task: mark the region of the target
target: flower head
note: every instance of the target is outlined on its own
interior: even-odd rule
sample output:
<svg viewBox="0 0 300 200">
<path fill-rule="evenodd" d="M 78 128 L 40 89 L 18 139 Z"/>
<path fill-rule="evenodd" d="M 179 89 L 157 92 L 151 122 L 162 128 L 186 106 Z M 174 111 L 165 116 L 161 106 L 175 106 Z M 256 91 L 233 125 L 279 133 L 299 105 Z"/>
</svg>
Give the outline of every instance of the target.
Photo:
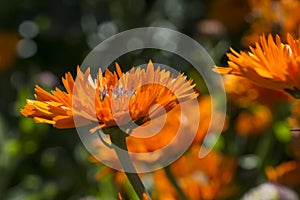
<svg viewBox="0 0 300 200">
<path fill-rule="evenodd" d="M 235 128 L 238 134 L 245 136 L 253 137 L 258 136 L 266 132 L 270 127 L 272 119 L 272 115 L 271 111 L 268 107 L 261 105 L 257 104 L 259 105 L 252 106 L 240 112 L 236 118 L 235 123 Z"/>
<path fill-rule="evenodd" d="M 205 157 L 200 159 L 198 158 L 199 148 L 195 145 L 191 147 L 189 152 L 172 164 L 170 169 L 174 175 L 180 186 L 189 199 L 193 200 L 204 199 L 217 199 L 222 198 L 226 199 L 236 193 L 238 189 L 233 181 L 236 170 L 237 164 L 236 160 L 232 157 L 227 156 L 215 151 L 210 151 Z M 159 170 L 154 173 L 154 184 L 155 186 L 152 194 L 155 199 L 180 199 L 174 188 L 172 187 L 163 170 Z"/>
<path fill-rule="evenodd" d="M 238 185 L 234 182 L 234 177 L 236 173 L 237 165 L 237 160 L 233 157 L 222 154 L 214 150 L 210 151 L 204 158 L 199 159 L 198 155 L 199 153 L 199 145 L 192 145 L 188 152 L 173 163 L 170 167 L 171 172 L 177 180 L 178 184 L 189 199 L 193 200 L 206 199 L 230 199 L 230 197 L 237 193 L 239 189 Z M 153 189 L 151 194 L 154 199 L 173 199 L 181 199 L 176 190 L 172 185 L 164 170 L 160 169 L 151 174 L 143 174 L 142 177 L 152 176 L 149 181 L 153 181 Z M 103 168 L 97 175 L 96 179 L 101 179 L 110 172 L 113 172 L 113 179 L 116 185 L 121 188 L 123 187 L 126 180 L 124 172 L 116 171 L 112 171 L 112 169 Z"/>
<path fill-rule="evenodd" d="M 66 90 L 65 92 L 57 88 L 50 94 L 38 86 L 35 89 L 35 96 L 36 100 L 27 100 L 27 103 L 21 112 L 24 116 L 32 118 L 37 122 L 52 124 L 54 126 L 58 128 L 70 128 L 75 127 L 74 117 L 76 120 L 76 126 L 86 125 L 96 123 L 95 128 L 90 129 L 92 133 L 99 128 L 117 126 L 129 126 L 134 123 L 140 125 L 150 120 L 150 118 L 159 116 L 164 108 L 168 112 L 173 108 L 181 101 L 185 101 L 191 99 L 196 98 L 197 94 L 193 92 L 192 80 L 186 81 L 186 76 L 179 74 L 176 78 L 168 71 L 159 69 L 159 66 L 156 70 L 150 60 L 146 69 L 136 68 L 132 68 L 129 72 L 123 73 L 117 63 L 116 66 L 116 73 L 106 70 L 103 75 L 100 69 L 97 77 L 94 81 L 91 77 L 89 68 L 83 74 L 78 66 L 76 82 L 70 73 L 66 73 L 65 77 L 61 80 Z"/>
<path fill-rule="evenodd" d="M 290 33 L 294 35 L 299 36 L 300 32 L 300 15 L 299 11 L 300 7 L 300 2 L 297 0 L 248 0 L 248 5 L 251 11 L 248 15 L 248 19 L 250 24 L 249 30 L 246 31 L 246 35 L 242 39 L 242 44 L 245 45 L 254 44 L 262 33 L 272 33 L 276 32 L 278 34 L 282 36 Z"/>
<path fill-rule="evenodd" d="M 291 161 L 284 162 L 274 168 L 270 166 L 269 166 L 265 169 L 267 177 L 269 180 L 274 182 L 292 187 L 299 187 L 300 185 L 300 181 L 298 177 L 300 176 L 300 163 L 296 161 L 293 160 Z"/>
<path fill-rule="evenodd" d="M 261 86 L 259 86 L 248 79 L 243 77 L 232 75 L 226 75 L 228 76 L 223 76 L 223 80 L 225 88 L 227 99 L 229 103 L 237 107 L 247 108 L 252 105 L 257 104 L 261 104 L 268 107 L 272 109 L 279 103 L 285 103 L 292 99 L 289 95 L 284 92 L 276 90 L 269 89 Z"/>
<path fill-rule="evenodd" d="M 229 59 L 228 63 L 229 67 L 215 67 L 213 71 L 223 74 L 231 74 L 247 78 L 259 85 L 267 88 L 286 91 L 296 98 L 300 98 L 300 39 L 294 40 L 291 35 L 287 35 L 287 39 L 288 43 L 286 44 L 281 43 L 281 39 L 277 34 L 275 42 L 270 34 L 267 39 L 264 35 L 260 37 L 260 42 L 256 43 L 255 47 L 250 47 L 250 52 L 246 52 L 242 51 L 239 53 L 232 49 L 227 55 Z"/>
<path fill-rule="evenodd" d="M 192 143 L 197 145 L 201 143 L 208 132 L 209 128 L 212 132 L 214 130 L 211 119 L 212 114 L 211 107 L 211 98 L 207 95 L 202 95 L 195 104 L 188 102 L 176 106 L 164 116 L 160 116 L 134 129 L 130 135 L 126 139 L 128 148 L 128 152 L 136 154 L 130 158 L 138 163 L 147 163 L 148 165 L 161 166 L 163 159 L 167 160 L 173 158 L 174 155 L 178 155 L 186 145 L 188 140 L 191 138 L 193 139 Z M 93 141 L 93 147 L 96 149 L 95 154 L 91 157 L 91 161 L 97 163 L 102 160 L 108 161 L 119 167 L 119 163 L 115 154 L 106 149 L 107 146 L 103 145 L 102 140 Z M 218 112 L 215 113 L 216 119 L 220 119 L 224 117 L 224 113 Z M 223 127 L 224 131 L 227 127 L 227 121 L 226 121 Z M 196 111 L 197 109 L 201 111 L 198 116 Z M 183 110 L 180 109 L 180 106 L 185 106 Z M 197 120 L 199 124 L 194 124 Z M 183 105 L 188 103 L 188 106 Z M 166 151 L 161 149 L 166 148 Z"/>
</svg>

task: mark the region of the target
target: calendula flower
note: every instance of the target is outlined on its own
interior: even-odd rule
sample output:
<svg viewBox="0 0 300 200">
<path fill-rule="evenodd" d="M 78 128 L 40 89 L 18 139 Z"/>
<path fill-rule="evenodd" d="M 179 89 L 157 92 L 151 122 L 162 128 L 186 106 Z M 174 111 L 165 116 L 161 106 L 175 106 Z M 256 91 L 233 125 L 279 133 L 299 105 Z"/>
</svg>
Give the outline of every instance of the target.
<svg viewBox="0 0 300 200">
<path fill-rule="evenodd" d="M 170 169 L 176 179 L 178 184 L 189 199 L 193 200 L 210 199 L 227 199 L 235 193 L 237 192 L 238 188 L 234 185 L 233 180 L 237 165 L 236 160 L 232 157 L 222 155 L 215 151 L 210 151 L 204 158 L 198 159 L 199 147 L 197 145 L 191 147 L 190 152 L 189 152 L 180 158 L 170 166 Z M 180 199 L 176 191 L 167 178 L 165 173 L 163 170 L 154 171 L 154 189 L 152 193 L 154 199 L 169 199 L 171 200 Z"/>
<path fill-rule="evenodd" d="M 199 145 L 193 145 L 186 154 L 181 157 L 170 166 L 170 169 L 179 186 L 188 198 L 192 200 L 223 199 L 227 199 L 238 192 L 238 186 L 233 181 L 237 166 L 237 161 L 235 158 L 221 154 L 215 151 L 211 151 L 203 158 L 199 159 L 198 155 L 199 153 Z M 141 178 L 153 182 L 154 187 L 151 194 L 154 199 L 169 199 L 171 200 L 182 199 L 170 181 L 165 170 L 161 169 L 151 174 L 145 174 Z M 121 191 L 126 181 L 124 172 L 113 171 L 113 179 L 116 185 Z M 107 173 L 105 169 L 97 174 L 97 178 L 103 178 Z"/>
<path fill-rule="evenodd" d="M 211 110 L 211 100 L 208 95 L 204 95 L 198 98 L 198 103 L 192 106 L 190 102 L 184 102 L 181 106 L 184 104 L 190 104 L 182 111 L 179 104 L 176 106 L 164 116 L 160 116 L 154 119 L 149 123 L 146 123 L 134 129 L 126 139 L 128 150 L 128 152 L 135 153 L 135 155 L 131 157 L 134 161 L 147 163 L 152 165 L 157 162 L 156 166 L 160 166 L 161 159 L 168 159 L 182 151 L 183 147 L 187 144 L 186 140 L 190 138 L 192 139 L 191 144 L 198 144 L 202 142 L 208 131 L 208 129 L 215 130 L 210 126 L 212 113 Z M 93 146 L 97 149 L 95 157 L 91 156 L 91 162 L 99 163 L 99 158 L 106 160 L 115 165 L 119 166 L 118 160 L 115 154 L 105 151 L 103 144 L 100 140 L 93 141 Z M 166 147 L 168 145 L 172 146 L 172 150 L 164 151 L 158 151 L 161 149 Z M 217 112 L 216 119 L 224 117 L 225 114 Z M 200 118 L 199 123 L 195 125 L 198 128 L 194 130 L 195 122 L 197 121 L 197 117 Z M 200 109 L 200 115 L 195 114 L 195 110 Z M 227 120 L 224 125 L 225 130 L 227 127 Z M 185 134 L 180 134 L 181 130 Z M 143 153 L 148 153 L 150 154 L 143 155 Z M 141 137 L 134 137 L 139 136 Z"/>
<path fill-rule="evenodd" d="M 37 85 L 35 91 L 35 96 L 36 100 L 27 100 L 27 103 L 21 112 L 24 116 L 32 118 L 37 122 L 51 124 L 55 127 L 60 128 L 70 128 L 75 127 L 74 118 L 76 118 L 76 126 L 81 126 L 95 123 L 95 127 L 90 130 L 93 132 L 100 128 L 104 128 L 116 126 L 129 126 L 135 123 L 139 125 L 144 123 L 150 120 L 150 115 L 152 118 L 159 116 L 164 108 L 168 112 L 181 101 L 185 101 L 191 99 L 196 98 L 197 94 L 193 92 L 192 80 L 186 81 L 186 76 L 179 74 L 176 78 L 168 71 L 159 68 L 155 69 L 153 64 L 150 60 L 146 69 L 136 68 L 132 68 L 129 72 L 123 73 L 117 63 L 116 66 L 116 72 L 105 70 L 104 76 L 100 70 L 97 78 L 93 81 L 89 69 L 84 73 L 78 68 L 76 82 L 70 73 L 66 73 L 62 81 L 66 91 L 63 91 L 57 88 L 50 93 L 47 92 Z"/>
<path fill-rule="evenodd" d="M 238 107 L 247 108 L 254 104 L 261 104 L 268 107 L 273 108 L 280 103 L 285 103 L 289 102 L 292 98 L 286 93 L 281 91 L 273 90 L 259 86 L 248 79 L 243 77 L 231 75 L 226 75 L 228 76 L 223 76 L 223 82 L 225 87 L 227 99 L 229 103 L 234 105 Z"/>
<path fill-rule="evenodd" d="M 251 11 L 248 15 L 247 20 L 250 24 L 249 30 L 245 32 L 247 33 L 242 39 L 242 44 L 246 46 L 250 44 L 254 44 L 258 40 L 260 35 L 264 33 L 273 33 L 275 32 L 282 36 L 290 33 L 298 37 L 300 33 L 300 15 L 299 11 L 300 7 L 300 2 L 297 0 L 248 0 L 248 8 L 249 6 Z"/>
<path fill-rule="evenodd" d="M 282 163 L 276 167 L 274 168 L 270 166 L 265 169 L 267 177 L 270 181 L 271 181 L 285 185 L 296 188 L 300 186 L 300 178 L 299 180 L 300 174 L 300 163 L 296 161 L 292 160 L 293 161 L 289 161 Z"/>
<path fill-rule="evenodd" d="M 291 35 L 287 34 L 287 44 L 282 43 L 280 37 L 276 34 L 276 41 L 270 34 L 266 39 L 265 35 L 260 37 L 260 42 L 256 43 L 255 47 L 250 47 L 250 52 L 241 51 L 240 54 L 231 48 L 231 53 L 226 54 L 229 59 L 228 63 L 229 67 L 215 67 L 213 71 L 223 74 L 231 74 L 247 78 L 257 84 L 264 87 L 277 90 L 286 91 L 294 97 L 296 98 L 300 98 L 300 39 L 294 40 Z"/>
<path fill-rule="evenodd" d="M 249 136 L 251 137 L 260 135 L 266 132 L 267 129 L 269 129 L 272 121 L 272 115 L 271 111 L 268 107 L 261 105 L 257 105 L 250 108 L 252 109 L 242 111 L 237 117 L 235 123 L 235 128 L 238 134 L 245 136 Z"/>
<path fill-rule="evenodd" d="M 202 142 L 207 133 L 211 120 L 211 108 L 211 100 L 209 96 L 201 96 L 198 101 L 198 104 L 187 106 L 185 111 L 181 111 L 179 104 L 174 109 L 167 113 L 165 122 L 161 116 L 151 121 L 151 124 L 147 125 L 147 127 L 142 126 L 133 130 L 132 134 L 138 135 L 142 135 L 143 132 L 150 133 L 155 133 L 150 137 L 141 138 L 128 136 L 127 143 L 129 151 L 132 152 L 142 153 L 143 152 L 152 152 L 162 148 L 169 144 L 173 140 L 177 141 L 179 142 L 175 145 L 178 149 L 185 139 L 186 138 L 180 138 L 175 140 L 175 137 L 179 137 L 178 134 L 180 126 L 185 133 L 182 137 L 186 137 L 186 135 L 194 135 L 193 125 L 198 117 L 200 118 L 198 128 L 195 136 L 192 142 L 198 144 Z M 201 111 L 199 116 L 192 112 L 197 109 Z M 220 117 L 224 117 L 222 113 L 218 113 Z M 226 129 L 226 123 L 223 128 Z M 184 103 L 189 104 L 189 101 Z M 152 159 L 147 157 L 146 159 Z"/>
</svg>

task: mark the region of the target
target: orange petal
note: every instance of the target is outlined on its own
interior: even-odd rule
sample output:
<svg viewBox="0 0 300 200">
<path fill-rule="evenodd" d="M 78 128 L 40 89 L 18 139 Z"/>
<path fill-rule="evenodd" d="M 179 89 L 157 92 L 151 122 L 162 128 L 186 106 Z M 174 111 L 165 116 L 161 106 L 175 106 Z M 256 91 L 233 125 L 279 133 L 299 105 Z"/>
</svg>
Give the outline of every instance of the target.
<svg viewBox="0 0 300 200">
<path fill-rule="evenodd" d="M 213 69 L 213 71 L 221 74 L 230 74 L 231 71 L 232 73 L 232 68 L 228 67 L 219 67 L 215 66 Z"/>
</svg>

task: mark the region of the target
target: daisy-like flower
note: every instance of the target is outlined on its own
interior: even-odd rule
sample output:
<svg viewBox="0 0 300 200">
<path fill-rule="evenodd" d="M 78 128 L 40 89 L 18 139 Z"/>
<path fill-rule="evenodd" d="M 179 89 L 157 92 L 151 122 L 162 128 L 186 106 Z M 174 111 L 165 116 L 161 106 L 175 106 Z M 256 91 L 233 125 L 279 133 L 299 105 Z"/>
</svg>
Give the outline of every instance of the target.
<svg viewBox="0 0 300 200">
<path fill-rule="evenodd" d="M 240 54 L 231 48 L 231 53 L 226 54 L 229 58 L 228 67 L 215 67 L 213 71 L 223 74 L 231 74 L 244 77 L 263 87 L 287 92 L 296 98 L 300 98 L 300 39 L 294 40 L 291 35 L 287 34 L 287 44 L 282 43 L 280 38 L 277 34 L 275 42 L 270 34 L 266 39 L 265 35 L 260 37 L 260 42 L 256 43 L 255 47 L 250 47 L 250 52 L 241 51 Z"/>
<path fill-rule="evenodd" d="M 237 185 L 233 181 L 237 166 L 237 161 L 232 157 L 227 156 L 215 151 L 210 151 L 206 157 L 200 159 L 197 157 L 199 153 L 199 148 L 197 144 L 191 147 L 189 152 L 180 158 L 170 166 L 170 169 L 186 196 L 191 200 L 208 199 L 228 199 L 238 191 Z M 154 186 L 152 194 L 154 199 L 164 200 L 165 199 L 181 199 L 177 192 L 171 185 L 164 170 L 158 170 L 153 174 Z"/>
<path fill-rule="evenodd" d="M 89 69 L 84 73 L 78 68 L 76 82 L 69 72 L 61 79 L 66 90 L 65 92 L 57 88 L 50 93 L 47 92 L 37 85 L 35 91 L 35 96 L 36 100 L 27 100 L 27 103 L 21 112 L 24 116 L 32 118 L 37 122 L 51 124 L 55 127 L 60 128 L 70 128 L 75 127 L 74 118 L 76 118 L 76 126 L 81 126 L 95 123 L 95 127 L 90 130 L 92 133 L 98 129 L 119 126 L 129 127 L 134 123 L 140 125 L 161 114 L 163 109 L 167 112 L 173 108 L 180 102 L 195 98 L 198 96 L 193 90 L 192 80 L 186 80 L 186 76 L 179 74 L 176 78 L 168 71 L 159 68 L 155 69 L 153 64 L 150 60 L 146 69 L 136 68 L 132 68 L 129 72 L 123 73 L 117 63 L 116 66 L 116 73 L 106 70 L 103 75 L 100 69 L 97 79 L 92 80 Z"/>
<path fill-rule="evenodd" d="M 241 42 L 244 46 L 248 46 L 250 44 L 254 44 L 258 40 L 260 35 L 264 33 L 270 33 L 275 32 L 282 36 L 287 35 L 285 34 L 290 33 L 298 37 L 300 33 L 300 15 L 299 11 L 300 7 L 300 3 L 299 0 L 248 0 L 248 6 L 250 9 L 250 13 L 248 13 L 249 25 L 249 30 L 246 31 L 246 35 L 243 37 Z"/>
</svg>

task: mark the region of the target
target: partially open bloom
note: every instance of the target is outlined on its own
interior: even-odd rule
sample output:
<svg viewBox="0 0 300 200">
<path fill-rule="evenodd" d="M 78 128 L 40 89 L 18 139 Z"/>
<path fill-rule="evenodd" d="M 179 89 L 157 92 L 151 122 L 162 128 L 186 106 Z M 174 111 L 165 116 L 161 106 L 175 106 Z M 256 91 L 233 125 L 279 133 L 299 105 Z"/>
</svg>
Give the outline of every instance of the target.
<svg viewBox="0 0 300 200">
<path fill-rule="evenodd" d="M 227 55 L 229 59 L 228 63 L 229 67 L 215 67 L 214 71 L 224 74 L 231 74 L 248 78 L 248 79 L 261 86 L 272 89 L 286 91 L 294 97 L 296 98 L 300 98 L 300 39 L 294 40 L 291 35 L 287 35 L 287 39 L 288 43 L 286 44 L 281 43 L 281 39 L 277 34 L 275 42 L 270 34 L 267 39 L 264 35 L 260 37 L 260 42 L 256 43 L 255 47 L 250 47 L 250 52 L 246 52 L 242 51 L 239 53 L 232 49 Z"/>
<path fill-rule="evenodd" d="M 133 123 L 140 125 L 155 117 L 159 116 L 163 109 L 167 112 L 179 103 L 179 101 L 184 101 L 198 97 L 193 90 L 192 80 L 186 81 L 186 76 L 180 74 L 176 77 L 172 76 L 170 72 L 159 68 L 156 69 L 150 60 L 146 69 L 136 68 L 132 68 L 129 72 L 123 73 L 117 63 L 116 66 L 116 72 L 105 70 L 104 76 L 100 70 L 97 78 L 92 80 L 89 68 L 84 74 L 78 67 L 76 82 L 70 73 L 66 73 L 65 77 L 62 79 L 66 92 L 64 92 L 57 88 L 50 94 L 38 86 L 35 89 L 35 96 L 36 100 L 27 100 L 27 103 L 21 112 L 24 116 L 32 118 L 37 122 L 52 124 L 54 126 L 58 128 L 68 128 L 75 127 L 74 118 L 76 118 L 76 126 L 86 125 L 96 123 L 95 128 L 90 129 L 92 133 L 99 128 L 118 126 L 129 126 Z"/>
</svg>

